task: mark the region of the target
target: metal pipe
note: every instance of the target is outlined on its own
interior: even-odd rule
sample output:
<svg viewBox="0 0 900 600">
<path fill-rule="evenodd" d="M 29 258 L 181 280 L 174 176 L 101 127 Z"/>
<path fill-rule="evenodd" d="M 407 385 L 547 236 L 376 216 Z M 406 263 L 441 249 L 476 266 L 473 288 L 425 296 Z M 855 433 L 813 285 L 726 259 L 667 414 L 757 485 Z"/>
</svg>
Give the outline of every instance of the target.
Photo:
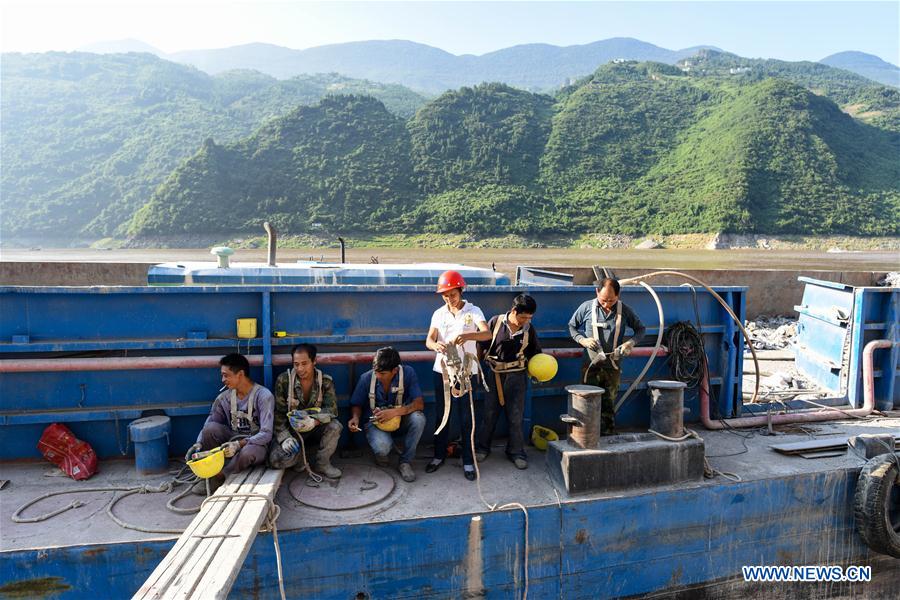
<svg viewBox="0 0 900 600">
<path fill-rule="evenodd" d="M 345 241 L 342 237 L 338 237 L 339 243 L 340 243 L 341 255 L 341 264 L 345 264 L 346 260 L 345 255 Z"/>
<path fill-rule="evenodd" d="M 219 364 L 220 356 L 208 356 L 112 357 L 91 358 L 27 359 L 0 360 L 0 373 L 43 372 L 100 371 L 216 368 Z M 371 362 L 375 352 L 358 352 L 356 353 L 322 353 L 317 356 L 317 364 L 323 365 L 361 363 Z M 400 353 L 401 359 L 410 362 L 430 361 L 434 359 L 434 351 L 408 351 Z M 543 351 L 558 358 L 579 358 L 583 350 L 579 348 L 556 348 Z M 290 365 L 293 358 L 288 354 L 272 355 L 272 366 Z M 263 355 L 247 355 L 250 366 L 263 366 L 264 360 Z M 637 351 L 643 349 L 636 349 L 632 354 L 642 355 Z"/>
<path fill-rule="evenodd" d="M 704 377 L 700 390 L 700 404 L 701 420 L 704 427 L 711 430 L 718 430 L 728 428 L 753 427 L 769 425 L 833 420 L 851 417 L 865 417 L 873 411 L 875 403 L 874 396 L 874 377 L 873 356 L 875 349 L 891 348 L 895 343 L 890 340 L 882 339 L 869 342 L 863 349 L 863 359 L 864 399 L 862 407 L 854 409 L 842 409 L 814 410 L 784 414 L 743 417 L 720 420 L 710 420 L 710 411 L 708 373 L 704 372 Z"/>
<path fill-rule="evenodd" d="M 268 256 L 268 266 L 274 267 L 277 266 L 276 259 L 276 255 L 277 235 L 273 226 L 267 221 L 262 224 L 268 236 L 267 254 Z"/>
</svg>

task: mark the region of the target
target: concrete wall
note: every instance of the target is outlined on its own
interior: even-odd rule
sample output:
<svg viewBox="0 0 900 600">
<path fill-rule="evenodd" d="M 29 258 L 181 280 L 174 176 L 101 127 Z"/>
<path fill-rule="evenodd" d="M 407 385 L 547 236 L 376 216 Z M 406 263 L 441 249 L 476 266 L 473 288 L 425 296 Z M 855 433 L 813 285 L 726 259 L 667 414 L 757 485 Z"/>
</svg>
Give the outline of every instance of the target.
<svg viewBox="0 0 900 600">
<path fill-rule="evenodd" d="M 89 286 L 100 285 L 133 286 L 146 285 L 148 268 L 154 263 L 75 262 L 0 262 L 0 285 L 31 286 Z"/>
<path fill-rule="evenodd" d="M 862 271 L 739 270 L 684 270 L 689 274 L 711 285 L 737 285 L 749 287 L 746 317 L 753 318 L 761 314 L 794 316 L 793 306 L 800 303 L 804 285 L 797 280 L 800 275 L 858 286 L 872 286 L 885 273 Z M 153 263 L 69 262 L 0 262 L 0 285 L 36 286 L 145 285 L 148 269 Z M 575 284 L 588 285 L 595 279 L 590 267 L 562 267 L 546 266 L 547 270 L 573 274 Z M 621 279 L 644 274 L 646 269 L 615 268 L 615 275 Z M 682 284 L 685 280 L 675 277 L 662 277 L 652 280 L 649 284 Z"/>
</svg>

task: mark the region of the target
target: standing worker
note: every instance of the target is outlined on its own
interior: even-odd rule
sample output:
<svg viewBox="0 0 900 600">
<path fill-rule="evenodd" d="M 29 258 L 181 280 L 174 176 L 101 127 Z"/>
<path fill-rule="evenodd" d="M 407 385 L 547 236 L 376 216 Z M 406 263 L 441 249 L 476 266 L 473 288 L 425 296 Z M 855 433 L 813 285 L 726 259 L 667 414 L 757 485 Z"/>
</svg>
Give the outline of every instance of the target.
<svg viewBox="0 0 900 600">
<path fill-rule="evenodd" d="M 520 294 L 515 297 L 510 312 L 492 317 L 487 325 L 492 337 L 478 343 L 494 376 L 489 383 L 490 390 L 485 399 L 483 425 L 479 433 L 476 449 L 476 457 L 480 463 L 489 456 L 493 434 L 500 411 L 505 409 L 509 428 L 509 435 L 506 448 L 506 456 L 519 469 L 526 469 L 528 465 L 524 445 L 523 419 L 527 380 L 526 369 L 528 360 L 541 352 L 537 333 L 530 323 L 537 308 L 536 302 L 530 295 Z"/>
<path fill-rule="evenodd" d="M 318 442 L 318 450 L 314 464 L 314 470 L 331 479 L 341 478 L 342 472 L 331 464 L 331 459 L 336 450 L 343 427 L 337 417 L 337 403 L 333 378 L 316 368 L 317 347 L 310 344 L 298 344 L 292 350 L 293 368 L 278 375 L 275 386 L 274 440 L 269 455 L 269 464 L 274 468 L 282 469 L 294 467 L 299 463 L 305 467 L 305 461 L 301 456 L 301 438 L 305 448 L 306 442 Z M 294 411 L 305 411 L 310 408 L 309 416 L 304 419 L 309 430 L 298 432 L 292 427 L 288 414 Z"/>
<path fill-rule="evenodd" d="M 618 391 L 621 373 L 620 362 L 622 358 L 629 355 L 634 347 L 643 337 L 645 328 L 635 312 L 619 300 L 620 284 L 615 278 L 607 277 L 594 282 L 596 298 L 582 303 L 575 312 L 568 323 L 570 337 L 587 350 L 588 361 L 583 367 L 583 380 L 585 384 L 598 386 L 604 389 L 601 405 L 601 435 L 613 435 L 615 431 L 615 401 Z M 633 331 L 632 338 L 622 342 L 626 336 L 625 325 Z"/>
<path fill-rule="evenodd" d="M 250 365 L 245 356 L 232 352 L 219 360 L 222 383 L 228 388 L 219 394 L 213 402 L 210 413 L 194 445 L 189 449 L 188 454 L 217 447 L 222 447 L 226 458 L 231 458 L 220 474 L 210 479 L 210 489 L 214 490 L 222 484 L 227 476 L 255 465 L 265 463 L 268 446 L 272 437 L 274 398 L 269 390 L 253 381 L 249 374 Z M 197 494 L 205 494 L 205 484 L 201 481 L 193 489 Z"/>
<path fill-rule="evenodd" d="M 462 296 L 466 283 L 461 274 L 453 270 L 444 272 L 439 278 L 436 292 L 442 296 L 444 305 L 433 313 L 428 334 L 425 341 L 426 347 L 437 354 L 433 368 L 436 417 L 444 415 L 434 434 L 434 456 L 425 469 L 428 474 L 436 471 L 446 460 L 449 436 L 449 420 L 455 412 L 459 421 L 465 478 L 473 482 L 476 478 L 470 440 L 474 425 L 470 404 L 470 394 L 474 394 L 479 367 L 476 355 L 476 340 L 491 338 L 484 315 L 480 308 L 464 300 Z M 465 392 L 456 397 L 453 387 Z"/>
</svg>

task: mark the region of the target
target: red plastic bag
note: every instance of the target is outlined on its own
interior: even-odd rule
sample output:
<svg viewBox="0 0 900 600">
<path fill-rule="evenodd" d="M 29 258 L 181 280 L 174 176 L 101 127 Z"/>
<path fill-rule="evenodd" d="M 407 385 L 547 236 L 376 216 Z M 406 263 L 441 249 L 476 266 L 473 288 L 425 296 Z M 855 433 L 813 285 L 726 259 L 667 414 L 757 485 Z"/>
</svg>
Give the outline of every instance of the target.
<svg viewBox="0 0 900 600">
<path fill-rule="evenodd" d="M 50 425 L 44 430 L 37 447 L 44 457 L 55 464 L 70 477 L 76 480 L 88 479 L 96 473 L 98 460 L 95 452 L 89 444 L 76 438 L 65 425 L 55 423 Z"/>
</svg>

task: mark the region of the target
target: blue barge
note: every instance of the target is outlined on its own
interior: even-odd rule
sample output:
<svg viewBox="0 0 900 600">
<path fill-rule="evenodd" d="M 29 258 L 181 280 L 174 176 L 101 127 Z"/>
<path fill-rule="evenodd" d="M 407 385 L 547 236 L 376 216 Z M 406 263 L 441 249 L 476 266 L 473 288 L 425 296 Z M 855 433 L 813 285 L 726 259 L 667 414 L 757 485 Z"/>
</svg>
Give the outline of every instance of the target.
<svg viewBox="0 0 900 600">
<path fill-rule="evenodd" d="M 777 595 L 896 597 L 900 572 L 897 560 L 868 550 L 854 530 L 852 501 L 861 461 L 851 454 L 809 461 L 775 454 L 769 447 L 776 442 L 809 439 L 809 429 L 789 431 L 776 438 L 725 431 L 701 431 L 712 467 L 741 475 L 740 483 L 719 477 L 685 484 L 568 496 L 552 485 L 533 448 L 531 469 L 519 473 L 495 457 L 482 465 L 482 488 L 490 502 L 519 501 L 528 508 L 527 528 L 521 511 L 485 511 L 474 488 L 452 468 L 421 476 L 413 485 L 396 481 L 390 493 L 375 505 L 340 511 L 321 510 L 301 501 L 304 478 L 288 475 L 276 499 L 282 508 L 279 526 L 288 596 L 320 598 L 520 598 L 584 598 L 650 596 L 770 597 Z M 102 512 L 111 494 L 92 494 L 81 507 L 41 524 L 11 524 L 9 517 L 18 505 L 51 489 L 76 489 L 84 483 L 41 476 L 47 464 L 37 462 L 36 440 L 49 422 L 64 422 L 106 460 L 91 485 L 116 482 L 155 483 L 162 480 L 137 476 L 129 460 L 111 460 L 131 453 L 126 424 L 144 415 L 164 413 L 173 419 L 170 448 L 175 457 L 193 441 L 219 385 L 217 370 L 203 362 L 235 349 L 254 357 L 253 377 L 269 386 L 284 367 L 292 343 L 315 342 L 324 356 L 344 357 L 322 365 L 334 377 L 342 413 L 355 378 L 368 367 L 351 357 L 389 343 L 406 352 L 422 351 L 429 315 L 439 304 L 431 286 L 250 286 L 91 288 L 0 287 L 0 377 L 3 477 L 12 481 L 3 493 L 0 597 L 127 597 L 134 593 L 173 544 L 175 536 L 121 530 Z M 836 369 L 827 368 L 828 376 L 844 377 L 824 404 L 858 406 L 862 403 L 861 355 L 864 343 L 874 338 L 894 340 L 892 348 L 876 353 L 875 400 L 886 417 L 818 425 L 818 436 L 898 432 L 897 343 L 898 290 L 834 287 L 810 281 L 801 308 L 803 328 L 813 341 L 799 351 L 797 360 L 821 366 L 818 356 L 840 350 Z M 772 404 L 744 405 L 742 392 L 743 340 L 739 330 L 710 295 L 696 288 L 667 286 L 655 288 L 666 308 L 665 327 L 680 321 L 702 322 L 713 408 L 723 419 L 773 410 Z M 810 584 L 744 583 L 740 567 L 751 565 L 872 565 L 872 581 Z M 575 307 L 594 293 L 590 287 L 548 286 L 529 289 L 540 305 L 535 321 L 545 348 L 571 349 L 565 325 Z M 565 431 L 558 418 L 565 409 L 565 385 L 579 381 L 580 359 L 563 352 L 558 377 L 529 389 L 526 422 Z M 233 597 L 278 598 L 271 535 L 259 535 L 233 589 Z M 117 510 L 146 525 L 183 527 L 190 518 L 166 512 L 162 495 L 136 495 L 120 503 Z M 465 296 L 488 314 L 503 312 L 521 287 L 501 285 L 472 287 Z M 619 412 L 618 424 L 643 431 L 649 423 L 649 399 L 643 384 Z M 652 340 L 658 330 L 655 304 L 642 288 L 625 287 L 622 298 L 639 313 Z M 743 320 L 745 287 L 715 288 Z M 258 319 L 260 336 L 248 340 L 236 337 L 236 319 Z M 686 421 L 699 421 L 699 394 L 694 389 L 685 396 Z M 621 385 L 624 391 L 647 359 L 626 360 Z M 46 360 L 72 364 L 64 370 L 28 370 Z M 434 426 L 433 393 L 425 389 L 429 425 Z M 349 456 L 342 463 L 372 469 L 366 459 Z M 659 358 L 650 375 L 667 377 L 665 362 Z M 431 365 L 422 359 L 414 364 L 424 382 Z M 848 300 L 850 313 L 827 313 Z M 62 505 L 61 501 L 34 508 L 36 514 Z M 826 326 L 843 330 L 817 333 Z"/>
</svg>

